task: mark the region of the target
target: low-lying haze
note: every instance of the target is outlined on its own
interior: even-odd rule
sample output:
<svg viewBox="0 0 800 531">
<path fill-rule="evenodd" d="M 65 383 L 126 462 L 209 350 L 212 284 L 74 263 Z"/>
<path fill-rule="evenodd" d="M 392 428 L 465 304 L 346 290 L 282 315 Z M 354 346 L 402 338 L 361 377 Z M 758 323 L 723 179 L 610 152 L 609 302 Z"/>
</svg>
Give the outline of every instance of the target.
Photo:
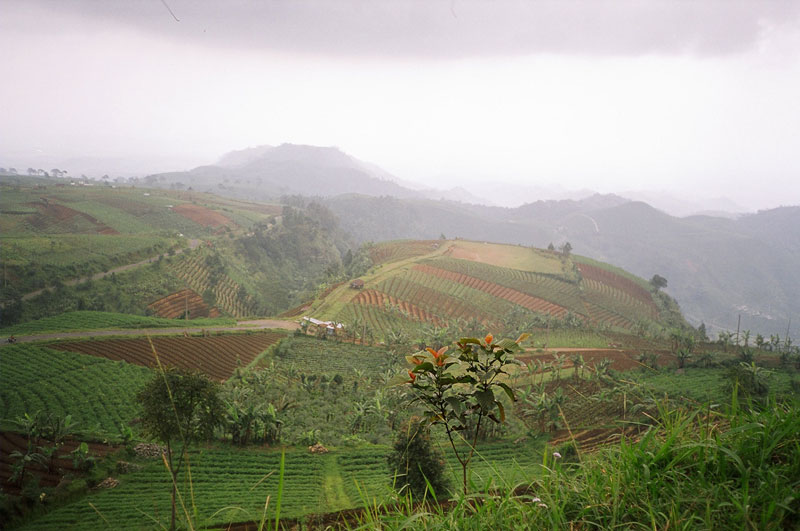
<svg viewBox="0 0 800 531">
<path fill-rule="evenodd" d="M 468 2 L 266 1 L 198 2 L 186 0 L 106 1 L 5 0 L 0 19 L 0 66 L 6 78 L 0 89 L 0 165 L 62 167 L 76 173 L 127 175 L 189 168 L 217 160 L 223 153 L 249 146 L 287 142 L 337 146 L 356 157 L 376 163 L 398 177 L 442 188 L 489 181 L 566 190 L 589 189 L 601 192 L 662 192 L 691 200 L 724 197 L 750 209 L 800 203 L 800 98 L 800 4 L 793 2 Z"/>
</svg>

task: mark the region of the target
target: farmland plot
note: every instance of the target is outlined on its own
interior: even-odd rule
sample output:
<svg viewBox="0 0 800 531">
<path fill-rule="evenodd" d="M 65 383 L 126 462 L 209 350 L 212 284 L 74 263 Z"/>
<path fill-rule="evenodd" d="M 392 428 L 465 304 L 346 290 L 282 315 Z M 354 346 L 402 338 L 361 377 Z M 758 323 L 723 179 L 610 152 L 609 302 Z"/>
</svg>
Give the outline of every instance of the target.
<svg viewBox="0 0 800 531">
<path fill-rule="evenodd" d="M 0 349 L 0 424 L 5 431 L 16 428 L 15 420 L 27 413 L 32 414 L 38 411 L 49 412 L 59 416 L 71 415 L 76 422 L 78 431 L 89 434 L 119 436 L 121 426 L 126 426 L 138 413 L 138 406 L 134 397 L 151 376 L 151 371 L 145 368 L 95 357 L 58 351 L 48 348 L 25 345 L 14 345 Z"/>
<path fill-rule="evenodd" d="M 259 521 L 266 501 L 270 497 L 267 518 L 274 517 L 278 490 L 281 452 L 266 450 L 207 449 L 194 452 L 189 458 L 191 469 L 191 488 L 186 474 L 179 482 L 179 489 L 191 515 L 193 511 L 192 500 L 198 512 L 196 527 L 217 526 L 238 522 Z M 59 508 L 21 528 L 25 530 L 52 529 L 94 530 L 111 526 L 115 529 L 136 529 L 168 526 L 170 515 L 170 477 L 161 460 L 151 460 L 139 471 L 120 476 L 120 484 L 115 488 L 98 491 L 83 499 Z M 287 451 L 281 509 L 281 516 L 287 518 L 298 517 L 311 512 L 324 512 L 321 489 L 325 457 L 310 454 L 305 449 Z"/>
<path fill-rule="evenodd" d="M 152 368 L 157 365 L 153 350 L 154 348 L 162 365 L 173 366 L 189 370 L 198 370 L 217 380 L 225 380 L 232 375 L 237 366 L 246 366 L 253 362 L 259 354 L 284 337 L 286 332 L 269 331 L 262 333 L 216 336 L 208 337 L 160 337 L 152 338 L 152 349 L 148 339 L 142 338 L 72 342 L 52 344 L 51 348 L 63 351 L 76 352 Z"/>
</svg>

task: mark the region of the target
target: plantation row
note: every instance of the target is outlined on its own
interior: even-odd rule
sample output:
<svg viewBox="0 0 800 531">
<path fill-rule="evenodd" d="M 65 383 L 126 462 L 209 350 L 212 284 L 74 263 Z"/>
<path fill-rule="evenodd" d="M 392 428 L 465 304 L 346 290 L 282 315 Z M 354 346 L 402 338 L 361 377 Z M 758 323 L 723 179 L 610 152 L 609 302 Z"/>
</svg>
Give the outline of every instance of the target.
<svg viewBox="0 0 800 531">
<path fill-rule="evenodd" d="M 638 300 L 646 306 L 650 306 L 655 309 L 652 297 L 648 291 L 636 282 L 615 273 L 599 267 L 584 263 L 578 263 L 577 266 L 583 278 L 596 281 L 613 287 L 627 294 L 631 297 Z"/>
<path fill-rule="evenodd" d="M 189 285 L 195 292 L 202 293 L 211 287 L 209 280 L 210 274 L 205 262 L 205 255 L 196 252 L 183 256 L 172 265 L 172 271 Z M 244 317 L 251 314 L 253 310 L 253 300 L 248 295 L 243 303 L 240 297 L 240 286 L 233 281 L 229 276 L 223 275 L 212 289 L 216 299 L 216 304 L 226 312 L 236 317 Z"/>
<path fill-rule="evenodd" d="M 539 313 L 545 313 L 559 317 L 563 317 L 568 309 L 543 299 L 533 297 L 522 292 L 494 283 L 464 274 L 440 269 L 428 265 L 420 264 L 413 267 L 417 270 L 429 275 L 432 275 L 466 285 L 474 289 L 485 292 L 493 297 L 503 299 L 523 307 L 531 311 Z"/>
<path fill-rule="evenodd" d="M 391 277 L 378 285 L 379 289 L 402 300 L 412 300 L 421 307 L 443 320 L 455 318 L 465 318 L 474 317 L 482 321 L 488 321 L 489 315 L 484 307 L 476 306 L 480 301 L 470 301 L 455 297 L 435 287 L 429 287 L 413 281 L 414 273 L 418 273 L 418 276 L 424 276 L 413 270 L 408 273 Z M 444 288 L 449 286 L 438 286 Z"/>
<path fill-rule="evenodd" d="M 133 194 L 121 189 L 114 192 L 105 190 L 90 195 L 91 202 L 97 205 L 101 205 L 107 207 L 107 214 L 101 217 L 109 224 L 117 228 L 117 221 L 130 217 L 137 226 L 143 224 L 142 231 L 167 230 L 171 232 L 178 231 L 185 234 L 193 236 L 201 234 L 202 227 L 193 221 L 169 209 L 169 204 L 178 203 L 173 198 L 151 197 L 146 201 L 141 199 L 141 194 L 137 192 Z M 119 232 L 131 232 L 129 227 L 121 227 Z M 102 215 L 100 211 L 96 211 L 99 217 Z"/>
<path fill-rule="evenodd" d="M 430 311 L 444 318 L 458 318 L 469 319 L 473 317 L 484 322 L 492 321 L 491 316 L 502 315 L 512 310 L 513 305 L 501 299 L 494 298 L 483 292 L 447 279 L 428 274 L 415 267 L 403 273 L 387 279 L 379 284 L 378 288 L 401 299 L 413 300 Z"/>
<path fill-rule="evenodd" d="M 402 330 L 406 332 L 412 332 L 418 329 L 418 323 L 397 311 L 393 311 L 384 307 L 355 304 L 347 304 L 336 315 L 336 320 L 349 324 L 357 321 L 365 324 L 369 333 L 373 334 L 373 339 L 379 341 L 383 339 L 385 333 L 391 330 Z"/>
<path fill-rule="evenodd" d="M 352 301 L 353 304 L 369 305 L 372 306 L 395 308 L 412 319 L 417 321 L 432 322 L 437 324 L 441 324 L 438 318 L 415 305 L 403 300 L 399 300 L 391 295 L 386 294 L 376 290 L 369 289 L 360 292 Z"/>
<path fill-rule="evenodd" d="M 188 313 L 190 319 L 201 317 L 215 318 L 221 315 L 217 308 L 209 308 L 205 303 L 200 295 L 190 289 L 184 289 L 152 302 L 147 306 L 159 317 L 173 319 L 186 315 Z"/>
<path fill-rule="evenodd" d="M 635 323 L 631 320 L 613 311 L 590 302 L 586 302 L 585 307 L 591 323 L 597 325 L 606 325 L 619 328 L 632 329 Z"/>
<path fill-rule="evenodd" d="M 249 451 L 211 448 L 190 456 L 191 470 L 191 488 L 186 475 L 179 483 L 179 490 L 190 514 L 194 514 L 191 503 L 193 499 L 199 518 L 192 527 L 220 526 L 225 524 L 260 520 L 268 497 L 270 501 L 267 513 L 268 518 L 275 517 L 277 502 L 281 453 L 274 451 Z M 93 529 L 106 528 L 112 521 L 114 529 L 141 529 L 169 525 L 170 509 L 170 477 L 160 459 L 148 462 L 142 470 L 121 476 L 119 486 L 97 492 L 86 499 L 62 506 L 20 529 L 26 530 L 49 529 Z M 325 461 L 333 456 L 315 456 L 303 450 L 286 452 L 281 509 L 281 516 L 287 518 L 298 517 L 310 512 L 325 511 L 326 507 L 321 504 L 321 486 Z"/>
<path fill-rule="evenodd" d="M 439 248 L 442 242 L 439 240 L 416 240 L 411 241 L 380 243 L 373 246 L 369 252 L 370 258 L 375 265 L 397 261 L 427 254 Z"/>
<path fill-rule="evenodd" d="M 354 380 L 379 376 L 393 363 L 386 350 L 381 348 L 343 342 L 323 341 L 306 336 L 290 336 L 276 348 L 276 363 L 279 369 L 284 369 L 290 366 L 294 366 L 306 374 L 340 374 L 346 382 Z M 355 367 L 361 372 L 361 376 L 357 376 L 352 372 Z"/>
<path fill-rule="evenodd" d="M 658 310 L 651 298 L 648 304 L 638 298 L 634 297 L 629 293 L 596 280 L 583 278 L 583 283 L 585 290 L 585 295 L 587 299 L 599 305 L 610 308 L 620 314 L 647 317 L 651 319 L 657 319 L 658 315 Z"/>
<path fill-rule="evenodd" d="M 119 436 L 121 426 L 127 426 L 128 422 L 136 416 L 138 411 L 135 395 L 150 377 L 152 372 L 141 367 L 94 357 L 27 345 L 14 345 L 0 349 L 0 425 L 2 430 L 19 429 L 14 421 L 27 413 L 32 415 L 38 411 L 48 412 L 58 416 L 72 415 L 78 432 L 94 435 L 104 434 Z"/>
<path fill-rule="evenodd" d="M 550 301 L 559 301 L 560 305 L 576 313 L 580 313 L 582 305 L 581 295 L 577 285 L 552 275 L 546 275 L 533 272 L 493 266 L 477 262 L 450 258 L 440 258 L 422 262 L 436 268 L 463 274 L 489 282 L 501 285 L 534 297 Z"/>
<path fill-rule="evenodd" d="M 268 332 L 249 335 L 232 335 L 205 337 L 166 338 L 162 337 L 152 338 L 152 348 L 149 341 L 143 338 L 72 342 L 52 344 L 51 348 L 63 351 L 76 352 L 148 367 L 157 366 L 156 353 L 162 365 L 200 371 L 217 380 L 225 380 L 232 375 L 237 366 L 248 366 L 262 352 L 285 336 L 285 332 Z"/>
</svg>

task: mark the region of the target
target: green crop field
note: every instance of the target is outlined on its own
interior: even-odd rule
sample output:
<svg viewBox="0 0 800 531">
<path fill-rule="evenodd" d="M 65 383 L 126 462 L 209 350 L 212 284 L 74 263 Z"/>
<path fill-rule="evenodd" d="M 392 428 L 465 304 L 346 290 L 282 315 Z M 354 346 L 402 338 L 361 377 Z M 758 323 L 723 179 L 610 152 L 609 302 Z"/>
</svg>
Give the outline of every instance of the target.
<svg viewBox="0 0 800 531">
<path fill-rule="evenodd" d="M 454 258 L 520 271 L 526 271 L 558 275 L 562 274 L 562 265 L 558 254 L 539 249 L 520 246 L 496 244 L 492 243 L 457 240 L 447 253 Z"/>
<path fill-rule="evenodd" d="M 358 377 L 352 372 L 356 369 L 361 370 L 362 377 L 373 378 L 381 375 L 401 359 L 393 359 L 387 351 L 382 348 L 328 340 L 322 340 L 303 335 L 299 336 L 290 336 L 282 341 L 275 353 L 273 358 L 280 369 L 294 364 L 297 369 L 309 374 L 341 374 L 347 382 Z"/>
<path fill-rule="evenodd" d="M 109 312 L 87 311 L 73 311 L 20 324 L 9 327 L 0 328 L 0 336 L 8 336 L 13 335 L 20 336 L 53 332 L 63 332 L 83 330 L 87 331 L 109 329 L 175 328 L 184 328 L 188 325 L 192 327 L 232 326 L 236 324 L 236 320 L 231 318 L 194 319 L 189 322 L 179 319 L 167 319 Z"/>
<path fill-rule="evenodd" d="M 124 363 L 78 354 L 62 352 L 48 348 L 23 345 L 12 345 L 0 349 L 0 426 L 5 430 L 14 430 L 17 426 L 14 421 L 26 413 L 33 414 L 39 411 L 52 413 L 58 416 L 71 415 L 77 424 L 76 431 L 94 437 L 119 437 L 121 426 L 125 426 L 139 413 L 135 395 L 152 375 L 151 370 Z"/>
<path fill-rule="evenodd" d="M 267 518 L 274 518 L 277 502 L 281 453 L 277 450 L 211 448 L 194 451 L 190 456 L 191 487 L 187 473 L 178 487 L 195 526 L 202 527 L 260 520 L 268 497 Z M 385 501 L 391 494 L 391 479 L 386 461 L 389 447 L 377 446 L 313 455 L 303 448 L 286 451 L 280 516 L 288 519 L 299 518 L 310 513 L 322 513 L 362 506 L 368 503 Z M 19 528 L 23 530 L 50 529 L 95 529 L 109 525 L 117 529 L 134 529 L 158 527 L 169 523 L 170 478 L 160 460 L 151 460 L 139 471 L 117 476 L 121 483 L 116 488 L 98 491 L 82 499 L 59 508 Z M 472 480 L 477 485 L 511 485 L 535 475 L 541 459 L 541 444 L 498 443 L 486 445 L 476 460 Z M 449 473 L 455 481 L 457 464 L 448 458 Z"/>
</svg>

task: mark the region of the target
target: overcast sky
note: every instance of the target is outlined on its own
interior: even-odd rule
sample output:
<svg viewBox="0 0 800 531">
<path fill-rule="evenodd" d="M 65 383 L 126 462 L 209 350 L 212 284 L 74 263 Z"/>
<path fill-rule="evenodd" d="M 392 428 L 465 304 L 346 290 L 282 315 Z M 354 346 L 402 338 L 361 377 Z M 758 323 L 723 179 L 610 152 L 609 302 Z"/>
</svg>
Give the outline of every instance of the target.
<svg viewBox="0 0 800 531">
<path fill-rule="evenodd" d="M 110 173 L 123 170 L 166 171 L 210 163 L 227 151 L 263 144 L 300 143 L 338 147 L 357 158 L 375 163 L 402 179 L 449 187 L 460 182 L 494 180 L 610 192 L 635 189 L 666 190 L 680 195 L 725 196 L 754 209 L 800 202 L 800 2 L 560 1 L 362 1 L 34 0 L 0 0 L 0 164 L 24 166 L 30 160 L 109 159 Z"/>
</svg>

